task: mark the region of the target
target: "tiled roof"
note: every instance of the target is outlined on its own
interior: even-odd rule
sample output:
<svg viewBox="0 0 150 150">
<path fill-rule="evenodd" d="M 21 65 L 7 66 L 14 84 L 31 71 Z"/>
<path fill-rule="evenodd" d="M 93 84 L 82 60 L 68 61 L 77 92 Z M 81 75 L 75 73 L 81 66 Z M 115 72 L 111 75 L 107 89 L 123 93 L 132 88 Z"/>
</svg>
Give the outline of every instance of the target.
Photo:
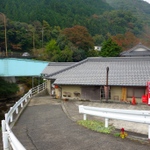
<svg viewBox="0 0 150 150">
<path fill-rule="evenodd" d="M 67 67 L 72 65 L 76 63 L 72 62 L 50 62 L 47 66 L 42 72 L 43 75 L 46 75 L 55 73 L 63 69 L 67 68 Z"/>
<path fill-rule="evenodd" d="M 134 57 L 130 58 L 126 57 L 119 57 L 109 58 L 97 57 L 95 58 L 87 58 L 87 59 L 69 67 L 56 73 L 50 74 L 52 75 L 47 76 L 48 79 L 56 79 L 54 84 L 71 85 L 106 85 L 106 68 L 109 67 L 109 69 L 108 84 L 112 86 L 145 86 L 147 81 L 150 81 L 150 57 Z"/>
<path fill-rule="evenodd" d="M 132 57 L 130 56 L 134 57 L 138 57 L 137 56 L 139 57 L 144 56 L 150 56 L 150 48 L 149 48 L 145 46 L 140 43 L 140 44 L 137 45 L 131 49 L 123 52 L 119 55 L 122 57 Z"/>
</svg>

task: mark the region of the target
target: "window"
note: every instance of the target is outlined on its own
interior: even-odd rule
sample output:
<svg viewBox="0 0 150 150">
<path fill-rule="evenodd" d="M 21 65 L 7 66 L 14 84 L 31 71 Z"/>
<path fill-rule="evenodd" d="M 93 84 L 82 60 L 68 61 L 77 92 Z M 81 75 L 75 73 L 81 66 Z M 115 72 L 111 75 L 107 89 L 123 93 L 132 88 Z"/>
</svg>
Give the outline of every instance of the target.
<svg viewBox="0 0 150 150">
<path fill-rule="evenodd" d="M 143 97 L 141 96 L 145 94 L 145 87 L 127 87 L 127 96 L 128 98 L 132 98 L 133 96 L 139 98 Z"/>
</svg>

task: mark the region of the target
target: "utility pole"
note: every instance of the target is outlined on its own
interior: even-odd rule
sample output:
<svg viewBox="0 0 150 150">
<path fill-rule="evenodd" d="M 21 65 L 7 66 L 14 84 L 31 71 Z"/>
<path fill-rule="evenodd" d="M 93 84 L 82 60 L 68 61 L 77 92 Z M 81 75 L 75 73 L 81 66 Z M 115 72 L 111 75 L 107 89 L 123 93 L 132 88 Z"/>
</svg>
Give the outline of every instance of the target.
<svg viewBox="0 0 150 150">
<path fill-rule="evenodd" d="M 6 16 L 2 13 L 0 12 L 1 15 L 3 16 L 4 28 L 5 42 L 5 55 L 7 58 L 8 53 L 7 55 L 7 35 L 6 22 Z"/>
<path fill-rule="evenodd" d="M 43 42 L 44 32 L 44 28 L 42 26 L 42 51 L 44 51 L 43 48 Z"/>
<path fill-rule="evenodd" d="M 33 50 L 35 50 L 35 31 L 33 29 L 33 34 L 32 32 L 33 36 L 32 38 L 33 46 Z"/>
</svg>

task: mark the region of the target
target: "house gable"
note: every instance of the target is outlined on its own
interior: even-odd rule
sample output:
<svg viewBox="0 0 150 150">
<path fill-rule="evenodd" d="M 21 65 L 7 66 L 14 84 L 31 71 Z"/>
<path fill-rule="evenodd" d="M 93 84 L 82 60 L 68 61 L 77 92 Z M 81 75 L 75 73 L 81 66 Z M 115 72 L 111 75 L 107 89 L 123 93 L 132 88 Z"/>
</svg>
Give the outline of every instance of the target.
<svg viewBox="0 0 150 150">
<path fill-rule="evenodd" d="M 122 57 L 142 57 L 147 56 L 145 57 L 150 56 L 150 48 L 149 48 L 145 46 L 140 43 L 134 47 L 133 48 L 123 52 L 119 55 Z"/>
</svg>

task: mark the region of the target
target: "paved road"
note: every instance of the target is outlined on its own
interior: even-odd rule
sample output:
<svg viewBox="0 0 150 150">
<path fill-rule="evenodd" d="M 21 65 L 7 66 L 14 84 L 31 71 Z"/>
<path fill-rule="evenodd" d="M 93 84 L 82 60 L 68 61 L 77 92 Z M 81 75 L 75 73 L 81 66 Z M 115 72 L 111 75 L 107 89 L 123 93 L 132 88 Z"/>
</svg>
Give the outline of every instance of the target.
<svg viewBox="0 0 150 150">
<path fill-rule="evenodd" d="M 48 97 L 38 97 L 33 99 L 17 123 L 13 130 L 15 134 L 24 146 L 29 150 L 140 150 L 150 150 L 150 144 L 142 144 L 138 141 L 133 141 L 129 139 L 123 139 L 117 138 L 112 135 L 108 134 L 103 134 L 94 132 L 76 124 L 76 122 L 71 120 L 64 112 L 63 107 L 71 107 L 71 103 L 69 102 L 69 106 L 65 104 L 62 108 L 62 102 L 59 100 L 52 100 Z M 73 110 L 72 114 L 74 118 L 77 118 L 77 115 L 75 115 L 76 110 Z M 66 110 L 66 112 L 68 111 L 70 110 Z"/>
</svg>

